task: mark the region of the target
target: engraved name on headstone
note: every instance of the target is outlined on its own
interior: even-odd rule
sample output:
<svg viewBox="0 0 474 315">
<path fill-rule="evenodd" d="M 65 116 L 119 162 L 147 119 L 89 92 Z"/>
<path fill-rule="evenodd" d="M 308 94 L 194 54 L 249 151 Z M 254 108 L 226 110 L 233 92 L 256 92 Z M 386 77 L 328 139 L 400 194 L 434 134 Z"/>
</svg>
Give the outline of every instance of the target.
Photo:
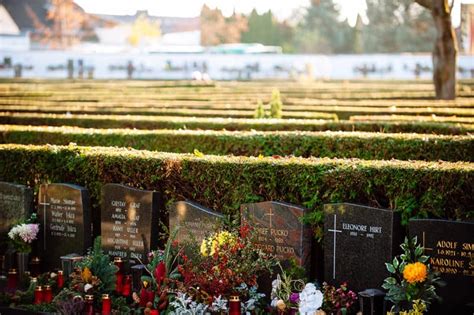
<svg viewBox="0 0 474 315">
<path fill-rule="evenodd" d="M 41 225 L 40 239 L 42 256 L 46 267 L 50 268 L 59 268 L 61 263 L 60 257 L 68 254 L 75 253 L 80 255 L 84 254 L 91 245 L 92 240 L 91 213 L 89 195 L 87 189 L 76 185 L 68 184 L 41 184 L 38 199 L 38 218 Z"/>
</svg>

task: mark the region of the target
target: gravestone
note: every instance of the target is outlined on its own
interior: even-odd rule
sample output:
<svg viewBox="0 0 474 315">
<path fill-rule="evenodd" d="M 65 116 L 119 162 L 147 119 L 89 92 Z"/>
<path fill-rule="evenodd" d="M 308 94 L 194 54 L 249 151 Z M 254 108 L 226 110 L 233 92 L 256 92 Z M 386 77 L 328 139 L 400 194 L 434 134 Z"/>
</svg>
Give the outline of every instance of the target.
<svg viewBox="0 0 474 315">
<path fill-rule="evenodd" d="M 410 237 L 417 236 L 418 241 L 424 248 L 425 254 L 430 256 L 429 263 L 434 271 L 439 272 L 441 279 L 446 282 L 446 286 L 437 289 L 437 293 L 443 300 L 440 305 L 434 305 L 430 309 L 432 314 L 465 314 L 472 313 L 472 308 L 470 310 L 465 306 L 470 303 L 474 305 L 474 222 L 460 222 L 443 220 L 421 219 L 414 219 L 409 221 L 409 231 Z"/>
<path fill-rule="evenodd" d="M 250 204 L 243 204 L 241 207 L 241 213 L 242 223 L 246 223 L 251 227 L 255 229 L 257 235 L 255 245 L 266 252 L 274 255 L 283 262 L 293 258 L 299 266 L 305 267 L 309 271 L 310 260 L 311 256 L 311 241 L 312 237 L 311 230 L 299 220 L 305 214 L 305 209 L 287 203 L 270 201 Z"/>
<path fill-rule="evenodd" d="M 134 260 L 137 258 L 145 263 L 148 253 L 152 250 L 157 249 L 159 241 L 159 218 L 161 213 L 164 213 L 164 207 L 159 193 L 154 191 L 141 190 L 118 184 L 105 184 L 102 189 L 101 233 L 102 237 L 102 247 L 107 254 L 114 257 L 119 257 L 129 260 Z"/>
<path fill-rule="evenodd" d="M 337 285 L 343 282 L 348 282 L 349 288 L 356 292 L 368 289 L 380 289 L 383 281 L 389 274 L 386 270 L 385 263 L 391 260 L 399 251 L 399 246 L 402 240 L 400 217 L 395 211 L 381 209 L 346 203 L 326 204 L 324 208 L 325 215 L 324 224 L 324 277 L 326 282 Z"/>
<path fill-rule="evenodd" d="M 180 242 L 187 241 L 194 241 L 200 244 L 204 238 L 213 232 L 218 228 L 220 221 L 223 217 L 222 214 L 213 211 L 193 202 L 185 201 L 179 201 L 171 204 L 169 211 L 169 226 L 171 233 L 175 227 L 180 226 L 175 239 Z"/>
<path fill-rule="evenodd" d="M 33 190 L 27 187 L 27 186 L 4 182 L 0 182 L 0 236 L 2 243 L 7 239 L 7 234 L 13 225 L 22 220 L 29 218 L 33 205 Z M 5 246 L 1 245 L 2 249 Z"/>
<path fill-rule="evenodd" d="M 62 267 L 60 257 L 73 253 L 83 255 L 92 244 L 92 237 L 91 214 L 90 201 L 88 191 L 83 187 L 70 184 L 42 184 L 39 189 L 38 202 L 38 217 L 40 225 L 40 249 L 45 267 L 49 270 Z"/>
</svg>

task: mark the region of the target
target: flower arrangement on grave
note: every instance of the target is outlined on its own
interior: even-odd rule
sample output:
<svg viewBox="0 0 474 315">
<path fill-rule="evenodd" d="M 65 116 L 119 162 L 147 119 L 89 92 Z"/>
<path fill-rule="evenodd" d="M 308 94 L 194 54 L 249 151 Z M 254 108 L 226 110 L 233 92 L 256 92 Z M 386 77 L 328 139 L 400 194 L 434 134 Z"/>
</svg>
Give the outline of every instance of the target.
<svg viewBox="0 0 474 315">
<path fill-rule="evenodd" d="M 101 247 L 101 238 L 97 237 L 94 241 L 93 247 L 83 259 L 75 264 L 75 270 L 70 276 L 69 287 L 64 290 L 69 291 L 78 296 L 85 298 L 86 295 L 93 296 L 96 307 L 98 308 L 103 295 L 110 295 L 115 289 L 117 268 L 110 260 L 109 256 L 104 253 Z"/>
<path fill-rule="evenodd" d="M 386 263 L 387 270 L 391 273 L 390 277 L 386 278 L 382 287 L 388 291 L 386 298 L 394 303 L 391 314 L 399 313 L 400 314 L 423 314 L 428 308 L 433 299 L 437 299 L 436 288 L 437 285 L 443 285 L 436 273 L 432 271 L 428 262 L 429 256 L 423 254 L 424 248 L 417 243 L 417 237 L 411 239 L 405 238 L 405 241 L 400 245 L 404 253 L 394 258 L 392 262 Z"/>
<path fill-rule="evenodd" d="M 14 226 L 9 230 L 8 236 L 13 246 L 17 252 L 24 253 L 31 253 L 31 246 L 32 242 L 36 240 L 38 235 L 39 229 L 39 224 L 35 223 L 36 221 L 36 214 L 32 214 L 29 219 Z"/>
<path fill-rule="evenodd" d="M 323 294 L 314 283 L 308 282 L 306 284 L 302 278 L 294 277 L 294 275 L 300 272 L 292 272 L 298 268 L 293 262 L 293 266 L 289 268 L 289 272 L 285 271 L 279 264 L 281 270 L 276 279 L 272 281 L 271 302 L 271 306 L 279 314 L 306 314 L 315 314 L 321 307 L 323 303 Z"/>
<path fill-rule="evenodd" d="M 324 300 L 323 309 L 326 313 L 333 314 L 347 314 L 351 312 L 354 305 L 357 300 L 357 294 L 348 288 L 348 284 L 344 282 L 337 288 L 324 282 L 323 284 Z"/>
<path fill-rule="evenodd" d="M 134 298 L 140 306 L 145 307 L 145 311 L 157 310 L 161 312 L 166 310 L 169 305 L 169 297 L 176 287 L 176 283 L 180 276 L 178 269 L 178 253 L 179 249 L 174 241 L 177 235 L 178 229 L 172 230 L 166 244 L 164 250 L 157 250 L 149 253 L 149 263 L 146 268 L 148 275 L 142 276 L 142 287 L 139 294 L 135 293 Z"/>
<path fill-rule="evenodd" d="M 258 275 L 265 271 L 270 271 L 276 263 L 276 259 L 254 246 L 252 242 L 254 235 L 248 225 L 244 225 L 237 229 L 217 232 L 204 239 L 200 245 L 194 245 L 194 250 L 188 250 L 189 256 L 184 252 L 180 252 L 179 257 L 178 271 L 181 277 L 176 283 L 178 293 L 171 298 L 170 305 L 171 310 L 177 314 L 192 310 L 203 310 L 215 312 L 227 311 L 233 302 L 231 298 L 237 296 L 244 310 L 256 310 L 260 305 L 263 295 L 258 293 L 256 288 Z"/>
</svg>

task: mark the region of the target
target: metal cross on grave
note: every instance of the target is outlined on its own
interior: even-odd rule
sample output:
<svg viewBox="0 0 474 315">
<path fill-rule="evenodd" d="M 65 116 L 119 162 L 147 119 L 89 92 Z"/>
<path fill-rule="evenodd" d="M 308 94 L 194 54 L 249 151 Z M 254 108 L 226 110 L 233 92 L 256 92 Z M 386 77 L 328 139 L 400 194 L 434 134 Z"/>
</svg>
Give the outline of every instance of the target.
<svg viewBox="0 0 474 315">
<path fill-rule="evenodd" d="M 431 251 L 434 249 L 432 248 L 427 248 L 425 245 L 425 239 L 426 241 L 425 237 L 426 239 L 425 234 L 425 233 L 423 230 L 422 239 L 422 246 L 424 251 L 429 251 L 427 250 Z"/>
<path fill-rule="evenodd" d="M 333 229 L 328 229 L 329 232 L 333 232 L 333 280 L 335 279 L 336 271 L 336 233 L 342 233 L 342 230 L 337 230 L 336 228 L 337 218 L 335 213 L 334 215 L 334 222 Z"/>
<path fill-rule="evenodd" d="M 43 195 L 43 202 L 40 201 L 39 204 L 43 206 L 43 249 L 46 250 L 46 207 L 50 205 L 51 204 L 46 202 L 47 200 L 46 196 L 47 194 L 47 185 L 44 186 Z"/>
<path fill-rule="evenodd" d="M 272 211 L 272 207 L 270 207 L 270 211 L 264 214 L 264 218 L 265 216 L 269 216 L 269 224 L 271 230 L 272 228 L 272 217 L 274 214 Z"/>
</svg>

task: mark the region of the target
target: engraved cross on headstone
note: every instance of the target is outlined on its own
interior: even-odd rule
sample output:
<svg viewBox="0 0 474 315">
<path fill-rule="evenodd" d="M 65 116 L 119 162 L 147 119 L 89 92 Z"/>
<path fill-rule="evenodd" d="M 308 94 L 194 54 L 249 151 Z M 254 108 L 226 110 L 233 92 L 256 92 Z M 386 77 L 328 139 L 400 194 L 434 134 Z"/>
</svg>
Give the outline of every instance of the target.
<svg viewBox="0 0 474 315">
<path fill-rule="evenodd" d="M 333 279 L 337 278 L 336 277 L 336 233 L 342 233 L 342 230 L 338 230 L 336 229 L 336 225 L 337 221 L 336 214 L 334 214 L 334 222 L 333 229 L 328 229 L 329 232 L 333 232 Z"/>
<path fill-rule="evenodd" d="M 43 201 L 44 202 L 39 201 L 41 202 L 38 204 L 43 206 L 43 245 L 43 249 L 46 250 L 46 229 L 47 225 L 46 220 L 46 211 L 47 211 L 46 207 L 50 205 L 50 203 L 47 203 L 46 201 L 47 188 L 46 188 L 43 195 L 44 196 Z"/>
<path fill-rule="evenodd" d="M 428 248 L 425 246 L 425 242 L 426 236 L 425 238 L 425 233 L 423 230 L 422 236 L 423 240 L 422 241 L 422 246 L 424 251 L 428 251 L 427 250 L 431 251 L 434 249 L 432 248 Z"/>
<path fill-rule="evenodd" d="M 271 230 L 272 228 L 272 217 L 274 214 L 271 207 L 270 208 L 269 212 L 264 214 L 264 216 L 269 216 L 269 226 Z"/>
</svg>

